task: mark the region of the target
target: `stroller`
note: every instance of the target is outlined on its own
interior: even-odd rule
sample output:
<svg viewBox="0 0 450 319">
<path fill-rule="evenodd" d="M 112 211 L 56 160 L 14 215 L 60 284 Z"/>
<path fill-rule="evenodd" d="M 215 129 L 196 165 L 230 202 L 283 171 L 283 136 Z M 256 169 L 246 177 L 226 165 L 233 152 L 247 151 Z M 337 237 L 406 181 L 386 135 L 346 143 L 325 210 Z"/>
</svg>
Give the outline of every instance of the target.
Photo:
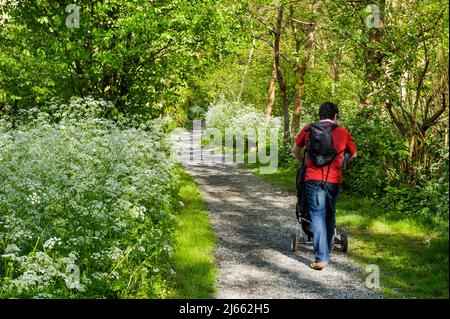
<svg viewBox="0 0 450 319">
<path fill-rule="evenodd" d="M 300 245 L 309 246 L 313 246 L 313 235 L 310 215 L 307 203 L 304 189 L 305 185 L 304 179 L 306 171 L 306 166 L 304 164 L 297 170 L 296 181 L 296 192 L 297 196 L 296 211 L 296 217 L 300 225 L 299 232 L 298 234 L 291 234 L 291 251 L 296 252 Z M 335 227 L 332 249 L 335 245 L 341 248 L 342 252 L 347 252 L 348 248 L 348 237 L 346 233 L 342 232 L 338 233 Z"/>
</svg>

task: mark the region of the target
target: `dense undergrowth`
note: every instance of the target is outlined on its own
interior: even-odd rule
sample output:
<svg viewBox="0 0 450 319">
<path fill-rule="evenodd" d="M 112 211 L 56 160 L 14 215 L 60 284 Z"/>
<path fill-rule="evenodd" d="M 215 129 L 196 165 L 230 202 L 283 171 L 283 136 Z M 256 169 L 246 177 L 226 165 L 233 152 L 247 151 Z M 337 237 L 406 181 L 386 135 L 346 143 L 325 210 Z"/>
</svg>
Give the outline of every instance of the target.
<svg viewBox="0 0 450 319">
<path fill-rule="evenodd" d="M 175 242 L 174 231 L 176 223 L 175 216 L 178 206 L 178 185 L 164 132 L 167 127 L 167 121 L 142 122 L 138 125 L 102 119 L 99 113 L 107 110 L 108 102 L 89 99 L 74 99 L 67 105 L 56 109 L 56 102 L 50 105 L 49 112 L 29 111 L 13 121 L 3 118 L 0 127 L 0 268 L 0 298 L 163 298 L 169 294 L 167 280 L 172 272 L 171 261 Z"/>
</svg>

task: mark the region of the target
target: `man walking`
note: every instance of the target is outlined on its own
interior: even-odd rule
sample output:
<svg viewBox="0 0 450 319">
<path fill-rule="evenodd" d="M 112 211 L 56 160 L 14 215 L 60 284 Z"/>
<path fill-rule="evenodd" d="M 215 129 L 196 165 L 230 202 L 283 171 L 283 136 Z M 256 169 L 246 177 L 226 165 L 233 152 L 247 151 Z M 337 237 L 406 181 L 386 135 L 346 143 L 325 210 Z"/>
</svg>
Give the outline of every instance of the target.
<svg viewBox="0 0 450 319">
<path fill-rule="evenodd" d="M 303 160 L 301 150 L 305 148 L 306 156 L 305 191 L 308 208 L 310 212 L 315 256 L 315 261 L 309 266 L 316 270 L 321 270 L 327 266 L 330 260 L 330 254 L 333 243 L 335 224 L 335 208 L 340 186 L 342 182 L 342 171 L 344 152 L 348 153 L 350 160 L 356 158 L 356 147 L 349 132 L 345 128 L 337 126 L 336 122 L 339 111 L 336 105 L 330 102 L 326 102 L 320 106 L 319 113 L 320 121 L 304 127 L 296 139 L 292 152 L 299 161 Z"/>
</svg>

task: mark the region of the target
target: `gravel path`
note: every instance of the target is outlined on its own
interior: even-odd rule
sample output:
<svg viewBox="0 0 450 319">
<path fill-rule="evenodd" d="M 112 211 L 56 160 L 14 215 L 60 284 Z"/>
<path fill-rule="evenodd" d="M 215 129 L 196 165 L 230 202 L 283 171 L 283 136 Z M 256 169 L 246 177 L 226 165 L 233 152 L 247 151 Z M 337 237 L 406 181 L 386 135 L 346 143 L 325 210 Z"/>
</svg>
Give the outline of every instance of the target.
<svg viewBox="0 0 450 319">
<path fill-rule="evenodd" d="M 295 196 L 278 188 L 240 165 L 233 164 L 227 165 L 223 164 L 205 163 L 193 164 L 185 164 L 186 169 L 195 179 L 200 189 L 210 215 L 212 226 L 218 237 L 218 243 L 215 253 L 219 269 L 216 298 L 380 298 L 380 296 L 367 289 L 363 281 L 357 278 L 356 273 L 362 270 L 352 265 L 344 254 L 334 251 L 329 267 L 321 271 L 311 270 L 308 265 L 315 259 L 311 248 L 302 247 L 295 253 L 290 251 L 290 234 L 296 233 L 299 225 L 295 217 Z"/>
</svg>

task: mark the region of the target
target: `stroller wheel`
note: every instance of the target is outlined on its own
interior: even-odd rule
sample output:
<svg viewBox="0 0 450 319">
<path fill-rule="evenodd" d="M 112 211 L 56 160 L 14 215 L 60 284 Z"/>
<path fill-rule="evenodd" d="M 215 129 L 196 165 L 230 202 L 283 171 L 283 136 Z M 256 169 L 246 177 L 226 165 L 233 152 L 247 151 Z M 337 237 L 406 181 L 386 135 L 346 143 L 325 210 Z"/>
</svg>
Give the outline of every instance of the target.
<svg viewBox="0 0 450 319">
<path fill-rule="evenodd" d="M 346 253 L 348 250 L 348 237 L 346 233 L 341 233 L 340 238 L 341 236 L 341 242 L 342 252 Z"/>
<path fill-rule="evenodd" d="M 291 245 L 291 250 L 292 252 L 296 252 L 298 249 L 298 240 L 296 235 L 294 234 L 292 234 L 291 237 L 291 242 L 290 247 Z"/>
</svg>

